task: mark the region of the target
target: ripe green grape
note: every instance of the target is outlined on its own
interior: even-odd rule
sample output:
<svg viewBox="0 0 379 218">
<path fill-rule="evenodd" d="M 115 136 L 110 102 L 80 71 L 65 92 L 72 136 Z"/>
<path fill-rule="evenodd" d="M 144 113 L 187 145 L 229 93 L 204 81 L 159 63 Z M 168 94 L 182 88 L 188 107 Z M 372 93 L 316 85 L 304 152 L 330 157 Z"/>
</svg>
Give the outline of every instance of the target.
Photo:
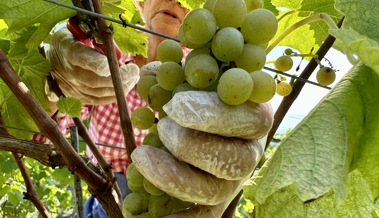
<svg viewBox="0 0 379 218">
<path fill-rule="evenodd" d="M 257 44 L 257 45 L 266 43 L 270 41 L 275 35 L 278 28 L 278 22 L 274 14 L 270 11 L 262 8 L 263 9 L 257 9 L 252 11 L 247 14 L 241 26 L 241 32 L 246 42 L 253 44 Z"/>
<path fill-rule="evenodd" d="M 164 194 L 165 192 L 160 189 L 153 184 L 148 180 L 145 178 L 143 181 L 143 185 L 147 193 L 151 194 L 149 195 L 153 195 L 155 196 Z"/>
<path fill-rule="evenodd" d="M 145 193 L 147 194 L 146 190 L 144 189 L 143 185 L 141 186 L 140 187 L 128 182 L 128 184 L 127 184 L 129 189 L 133 192 L 138 193 Z"/>
<path fill-rule="evenodd" d="M 159 112 L 162 111 L 162 107 L 171 100 L 172 96 L 172 92 L 162 88 L 159 84 L 156 84 L 152 86 L 149 91 L 148 102 L 150 107 L 154 110 Z"/>
<path fill-rule="evenodd" d="M 176 93 L 180 92 L 192 90 L 196 90 L 198 89 L 192 86 L 188 83 L 183 83 L 181 84 L 180 84 L 176 87 L 175 88 L 173 91 L 173 97 Z"/>
<path fill-rule="evenodd" d="M 281 81 L 281 82 L 278 83 L 276 89 L 276 93 L 282 96 L 288 96 L 292 91 L 292 87 L 289 83 Z"/>
<path fill-rule="evenodd" d="M 127 213 L 128 212 L 133 215 L 139 215 L 147 211 L 149 203 L 149 196 L 143 193 L 138 193 L 132 192 L 126 196 L 123 202 L 122 209 L 123 213 Z"/>
<path fill-rule="evenodd" d="M 210 41 L 214 35 L 217 29 L 216 21 L 214 16 L 209 10 L 202 8 L 198 8 L 189 12 L 185 17 L 181 26 L 186 39 L 190 42 L 199 45 L 204 44 Z"/>
<path fill-rule="evenodd" d="M 163 142 L 161 141 L 159 137 L 158 132 L 149 132 L 145 137 L 142 144 L 145 145 L 149 145 L 154 147 L 159 148 L 163 146 L 164 146 Z"/>
<path fill-rule="evenodd" d="M 208 10 L 212 12 L 213 11 L 213 7 L 215 3 L 217 0 L 206 0 L 204 3 L 203 8 Z"/>
<path fill-rule="evenodd" d="M 169 91 L 171 91 L 178 85 L 184 82 L 185 79 L 184 70 L 178 63 L 170 61 L 169 61 L 162 63 L 159 67 L 156 74 L 156 78 L 159 85 L 163 88 Z"/>
<path fill-rule="evenodd" d="M 157 48 L 157 56 L 160 62 L 161 61 L 163 63 L 169 61 L 171 61 L 177 63 L 181 62 L 181 61 L 183 57 L 183 51 L 179 43 L 171 39 L 166 39 L 160 43 Z"/>
<path fill-rule="evenodd" d="M 256 9 L 261 8 L 265 7 L 264 6 L 264 1 L 262 0 L 244 0 L 247 10 L 247 12 L 249 12 Z"/>
<path fill-rule="evenodd" d="M 246 5 L 245 5 L 244 1 L 240 0 L 233 0 L 235 1 L 227 0 L 216 0 L 213 5 L 212 12 L 216 20 L 217 24 L 218 27 L 223 28 L 228 27 L 232 27 L 236 28 L 240 27 L 245 18 L 247 11 Z"/>
<path fill-rule="evenodd" d="M 138 82 L 137 85 L 136 90 L 137 88 L 137 93 L 138 93 L 140 97 L 146 100 L 148 100 L 149 91 L 152 86 L 158 83 L 155 75 L 146 75 L 148 76 L 141 77 Z"/>
<path fill-rule="evenodd" d="M 205 45 L 203 44 L 197 44 L 193 43 L 187 39 L 187 38 L 183 30 L 183 26 L 181 25 L 179 29 L 178 36 L 179 39 L 181 44 L 188 48 L 194 49 L 203 47 Z"/>
<path fill-rule="evenodd" d="M 250 75 L 253 81 L 254 87 L 252 92 L 249 98 L 250 101 L 257 103 L 263 103 L 268 101 L 272 99 L 272 98 L 275 94 L 276 90 L 276 83 L 273 77 L 269 74 L 265 72 L 260 70 L 261 71 L 255 71 L 250 73 Z"/>
<path fill-rule="evenodd" d="M 144 176 L 138 171 L 133 162 L 129 164 L 127 169 L 126 172 L 126 177 L 128 181 L 128 184 L 131 184 L 136 187 L 143 187 Z"/>
<path fill-rule="evenodd" d="M 242 52 L 242 51 L 244 47 L 244 40 L 242 35 L 240 31 L 235 28 L 231 27 L 227 27 L 220 29 L 214 36 L 212 40 L 211 47 L 212 52 L 215 57 L 219 60 L 225 62 L 229 62 L 234 60 L 238 58 Z"/>
<path fill-rule="evenodd" d="M 252 92 L 253 88 L 253 82 L 248 72 L 240 68 L 231 68 L 223 73 L 219 81 L 217 88 L 217 93 L 221 100 L 230 105 L 238 105 L 243 103 L 248 100 Z"/>
<path fill-rule="evenodd" d="M 164 193 L 164 194 L 156 196 L 152 195 L 149 200 L 148 209 L 149 212 L 152 217 L 153 218 L 161 218 L 171 214 L 171 213 L 173 206 L 173 205 L 169 203 L 170 199 L 170 197 L 168 194 Z"/>
<path fill-rule="evenodd" d="M 233 61 L 236 63 L 237 67 L 241 68 L 249 72 L 258 71 L 256 70 L 261 70 L 265 64 L 266 60 L 266 54 L 264 49 L 260 46 L 253 45 L 248 43 L 246 43 L 240 56 L 235 60 Z"/>
<path fill-rule="evenodd" d="M 336 75 L 334 70 L 332 68 L 328 67 L 321 67 L 318 71 L 316 75 L 316 77 L 317 81 L 320 85 L 325 86 L 332 84 L 335 80 Z"/>
<path fill-rule="evenodd" d="M 201 54 L 194 57 L 186 64 L 184 69 L 187 82 L 192 86 L 196 88 L 204 88 L 208 86 L 209 86 L 215 82 L 218 76 L 219 72 L 219 68 L 217 62 L 214 58 L 209 55 L 203 54 Z"/>
<path fill-rule="evenodd" d="M 289 71 L 293 66 L 293 61 L 291 57 L 289 56 L 284 55 L 282 56 L 281 56 L 275 60 L 274 65 L 277 70 L 285 72 L 285 71 Z"/>
<path fill-rule="evenodd" d="M 144 130 L 144 129 L 148 129 L 152 127 L 155 121 L 155 115 L 152 111 L 152 110 L 146 107 L 139 107 L 134 110 L 131 115 L 131 121 L 134 126 L 135 127 Z"/>
<path fill-rule="evenodd" d="M 208 43 L 210 44 L 207 44 L 202 47 L 195 49 L 191 50 L 188 54 L 185 60 L 185 64 L 195 56 L 197 55 L 204 54 L 210 55 L 211 50 L 210 45 L 212 43 Z"/>
</svg>

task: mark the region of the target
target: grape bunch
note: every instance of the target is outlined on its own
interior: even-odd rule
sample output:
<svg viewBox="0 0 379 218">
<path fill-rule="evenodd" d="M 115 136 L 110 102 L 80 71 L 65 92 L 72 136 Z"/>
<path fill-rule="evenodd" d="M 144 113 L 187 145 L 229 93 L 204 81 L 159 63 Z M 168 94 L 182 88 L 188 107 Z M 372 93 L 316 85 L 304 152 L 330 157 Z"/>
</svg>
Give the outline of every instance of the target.
<svg viewBox="0 0 379 218">
<path fill-rule="evenodd" d="M 148 146 L 158 150 L 163 150 L 175 157 L 180 156 L 174 151 L 177 146 L 191 142 L 190 136 L 177 136 L 179 133 L 198 134 L 205 138 L 196 143 L 202 144 L 207 140 L 215 140 L 214 147 L 221 141 L 235 147 L 235 151 L 241 155 L 246 155 L 246 160 L 249 164 L 244 163 L 244 175 L 238 177 L 227 175 L 226 183 L 238 186 L 239 182 L 248 177 L 255 166 L 255 161 L 249 161 L 256 158 L 260 152 L 257 140 L 263 137 L 269 130 L 272 124 L 271 113 L 263 111 L 271 111 L 271 107 L 265 104 L 276 94 L 276 83 L 273 77 L 262 70 L 266 62 L 265 48 L 276 33 L 278 24 L 275 15 L 270 11 L 257 6 L 250 6 L 248 11 L 246 4 L 252 1 L 236 0 L 207 0 L 202 8 L 194 9 L 187 14 L 179 30 L 179 43 L 171 39 L 166 39 L 158 46 L 157 53 L 158 61 L 149 63 L 141 68 L 140 79 L 137 85 L 137 93 L 148 102 L 150 108 L 139 108 L 133 111 L 131 119 L 134 126 L 141 129 L 149 129 L 150 133 L 145 138 L 142 145 L 135 150 Z M 193 200 L 159 188 L 159 183 L 143 171 L 133 158 L 137 152 L 132 152 L 133 163 L 129 165 L 126 175 L 132 193 L 126 196 L 123 203 L 123 213 L 125 217 L 163 217 L 192 207 L 196 205 L 220 205 L 222 210 L 226 204 L 225 193 L 218 194 L 225 200 L 218 199 L 214 202 Z M 182 157 L 177 158 L 201 169 L 201 174 L 208 172 L 205 168 L 210 164 L 201 165 L 199 160 L 199 166 Z M 202 109 L 193 116 L 184 109 L 187 104 Z M 192 49 L 185 59 L 181 45 Z M 219 119 L 206 121 L 207 116 L 215 113 Z M 249 152 L 240 152 L 239 148 L 250 148 Z M 190 117 L 202 117 L 199 121 L 190 119 Z M 211 150 L 212 144 L 202 148 Z M 219 183 L 224 184 L 223 180 L 216 176 Z M 155 118 L 153 110 L 157 112 L 159 118 Z M 175 181 L 181 184 L 191 181 Z M 256 114 L 265 114 L 256 119 Z M 231 128 L 222 128 L 226 124 Z M 195 155 L 195 151 L 187 157 Z M 231 173 L 225 169 L 226 175 Z M 254 126 L 259 126 L 259 130 L 255 129 Z M 178 134 L 173 134 L 178 129 Z M 183 93 L 192 93 L 187 95 Z"/>
</svg>

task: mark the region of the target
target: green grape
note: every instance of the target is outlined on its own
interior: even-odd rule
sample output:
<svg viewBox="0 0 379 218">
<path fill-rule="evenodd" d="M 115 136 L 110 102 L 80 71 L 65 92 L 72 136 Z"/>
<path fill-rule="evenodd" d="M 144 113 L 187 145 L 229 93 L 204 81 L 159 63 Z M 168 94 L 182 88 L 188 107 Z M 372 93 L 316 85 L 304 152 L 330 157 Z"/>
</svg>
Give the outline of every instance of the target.
<svg viewBox="0 0 379 218">
<path fill-rule="evenodd" d="M 203 54 L 201 54 L 194 57 L 186 64 L 184 69 L 187 82 L 192 86 L 196 88 L 204 88 L 208 86 L 209 86 L 215 82 L 218 76 L 219 72 L 219 68 L 217 62 L 214 58 L 209 55 Z"/>
<path fill-rule="evenodd" d="M 240 68 L 231 68 L 223 73 L 219 81 L 217 88 L 217 93 L 221 100 L 230 105 L 238 105 L 243 103 L 248 100 L 252 92 L 253 88 L 253 82 L 248 72 Z"/>
<path fill-rule="evenodd" d="M 171 61 L 177 63 L 181 62 L 181 61 L 183 57 L 183 51 L 179 43 L 171 39 L 166 39 L 160 43 L 157 48 L 157 54 L 158 60 L 159 60 L 163 63 L 169 61 Z"/>
<path fill-rule="evenodd" d="M 246 42 L 253 44 L 257 44 L 257 45 L 266 43 L 270 41 L 275 35 L 278 28 L 278 22 L 274 14 L 270 11 L 262 8 L 263 9 L 257 9 L 252 11 L 247 14 L 245 19 L 241 26 L 241 32 Z"/>
<path fill-rule="evenodd" d="M 183 83 L 185 79 L 184 70 L 179 64 L 171 61 L 167 61 L 167 62 L 162 63 L 159 67 L 156 74 L 156 78 L 158 82 L 159 85 L 163 88 L 169 91 L 171 91 L 178 85 Z"/>
<path fill-rule="evenodd" d="M 262 0 L 244 0 L 247 10 L 247 12 L 249 12 L 256 9 L 263 8 L 264 6 L 264 1 Z"/>
<path fill-rule="evenodd" d="M 245 3 L 241 0 L 233 0 L 235 1 L 227 0 L 216 0 L 213 5 L 212 12 L 216 20 L 217 26 L 221 28 L 228 27 L 232 27 L 236 28 L 240 27 L 244 20 L 246 16 L 247 10 Z"/>
<path fill-rule="evenodd" d="M 276 89 L 276 93 L 282 96 L 288 96 L 292 91 L 292 87 L 289 83 L 281 81 L 281 82 L 278 83 Z"/>
<path fill-rule="evenodd" d="M 185 62 L 185 64 L 195 56 L 197 55 L 204 54 L 210 55 L 211 50 L 210 47 L 211 43 L 208 43 L 202 47 L 195 49 L 191 50 L 186 57 Z"/>
<path fill-rule="evenodd" d="M 146 107 L 139 107 L 134 110 L 131 115 L 131 121 L 134 126 L 135 127 L 139 129 L 148 129 L 152 127 L 155 122 L 155 115 L 152 110 Z"/>
<path fill-rule="evenodd" d="M 173 205 L 172 212 L 173 213 L 179 212 L 189 208 L 193 207 L 195 204 L 191 202 L 183 201 L 177 198 L 171 196 L 170 201 L 169 203 Z"/>
<path fill-rule="evenodd" d="M 133 192 L 138 193 L 145 193 L 147 194 L 146 190 L 144 189 L 143 185 L 141 186 L 137 186 L 133 184 L 128 182 L 128 184 L 127 184 L 129 189 Z"/>
<path fill-rule="evenodd" d="M 178 36 L 179 39 L 181 44 L 188 48 L 194 49 L 203 47 L 205 45 L 203 44 L 197 44 L 192 42 L 188 40 L 186 35 L 185 34 L 183 29 L 184 29 L 182 25 L 181 25 L 179 29 Z"/>
<path fill-rule="evenodd" d="M 283 72 L 288 71 L 292 68 L 293 64 L 293 61 L 291 57 L 289 56 L 283 55 L 276 59 L 274 63 L 276 69 Z"/>
<path fill-rule="evenodd" d="M 136 187 L 143 187 L 143 183 L 144 177 L 137 169 L 134 164 L 134 162 L 133 162 L 129 164 L 127 169 L 126 172 L 126 177 L 129 185 L 130 184 L 131 184 Z"/>
<path fill-rule="evenodd" d="M 159 112 L 162 111 L 162 107 L 171 100 L 172 96 L 172 91 L 169 91 L 162 88 L 159 84 L 156 84 L 152 86 L 149 91 L 149 95 L 148 99 L 149 105 L 152 109 Z"/>
<path fill-rule="evenodd" d="M 173 91 L 173 97 L 176 93 L 180 92 L 192 90 L 196 90 L 198 89 L 192 86 L 188 83 L 183 83 L 181 84 L 180 84 L 176 87 L 175 88 Z"/>
<path fill-rule="evenodd" d="M 184 17 L 182 25 L 182 29 L 185 36 L 188 41 L 195 44 L 204 44 L 210 41 L 214 35 L 217 29 L 216 21 L 214 16 L 209 10 L 202 8 L 198 8 L 191 11 Z"/>
<path fill-rule="evenodd" d="M 213 7 L 215 3 L 217 0 L 206 0 L 204 3 L 203 8 L 208 10 L 212 12 L 213 11 Z"/>
<path fill-rule="evenodd" d="M 335 72 L 332 68 L 328 67 L 321 67 L 318 71 L 316 75 L 316 77 L 317 81 L 320 85 L 325 86 L 332 84 L 335 80 L 336 76 Z"/>
<path fill-rule="evenodd" d="M 150 88 L 154 85 L 158 83 L 155 75 L 146 75 L 148 76 L 141 77 L 138 82 L 136 88 L 138 93 L 140 97 L 146 100 L 148 100 L 148 96 Z"/>
<path fill-rule="evenodd" d="M 159 111 L 158 115 L 159 119 L 162 119 L 167 116 L 166 112 L 164 110 L 160 110 L 162 111 Z"/>
<path fill-rule="evenodd" d="M 153 196 L 160 195 L 161 195 L 165 193 L 165 192 L 160 189 L 153 184 L 148 180 L 145 178 L 144 177 L 143 184 L 143 185 L 147 193 L 151 194 L 149 195 L 155 195 Z"/>
<path fill-rule="evenodd" d="M 268 101 L 272 99 L 276 92 L 276 83 L 273 77 L 269 74 L 260 70 L 261 71 L 255 71 L 250 73 L 250 75 L 253 81 L 254 85 L 254 87 L 250 97 L 249 100 L 256 103 L 263 103 Z"/>
<path fill-rule="evenodd" d="M 289 48 L 285 49 L 285 53 L 284 51 L 285 55 L 292 55 L 294 53 L 292 49 Z"/>
<path fill-rule="evenodd" d="M 173 205 L 171 204 L 169 204 L 170 198 L 170 197 L 168 194 L 164 193 L 164 194 L 156 196 L 152 195 L 149 199 L 148 210 L 152 218 L 161 218 L 171 214 L 172 209 Z"/>
<path fill-rule="evenodd" d="M 220 29 L 214 36 L 212 40 L 211 47 L 212 52 L 215 57 L 219 60 L 225 62 L 229 62 L 234 60 L 238 58 L 242 52 L 242 51 L 244 47 L 244 40 L 242 35 L 240 31 L 235 28 L 231 27 L 227 27 Z"/>
<path fill-rule="evenodd" d="M 241 54 L 234 62 L 236 63 L 237 67 L 241 68 L 249 72 L 258 71 L 256 70 L 261 70 L 265 64 L 266 60 L 266 55 L 265 51 L 262 47 L 254 45 L 247 43 L 246 45 L 245 43 L 243 50 Z"/>
<path fill-rule="evenodd" d="M 154 147 L 159 148 L 163 146 L 164 146 L 163 142 L 161 141 L 159 137 L 158 132 L 149 132 L 145 137 L 142 144 L 145 145 L 149 145 Z"/>
<path fill-rule="evenodd" d="M 125 198 L 123 202 L 122 209 L 123 213 L 127 213 L 128 212 L 133 215 L 139 215 L 145 212 L 147 212 L 149 204 L 149 198 L 147 194 L 142 193 L 138 193 L 132 192 L 133 193 L 129 193 Z"/>
</svg>

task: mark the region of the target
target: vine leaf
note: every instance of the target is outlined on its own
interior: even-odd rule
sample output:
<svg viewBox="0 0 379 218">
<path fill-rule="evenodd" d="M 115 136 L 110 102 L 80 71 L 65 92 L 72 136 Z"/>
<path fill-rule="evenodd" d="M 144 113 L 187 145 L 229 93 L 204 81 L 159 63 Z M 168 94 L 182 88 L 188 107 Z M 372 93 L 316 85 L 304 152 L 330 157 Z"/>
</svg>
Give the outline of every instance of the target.
<svg viewBox="0 0 379 218">
<path fill-rule="evenodd" d="M 60 97 L 57 103 L 58 111 L 59 109 L 60 113 L 66 114 L 71 117 L 75 118 L 80 117 L 80 116 L 82 109 L 82 104 L 81 100 L 71 97 Z"/>
<path fill-rule="evenodd" d="M 304 214 L 314 217 L 315 211 L 310 210 L 308 203 L 318 204 L 316 209 L 330 213 L 327 217 L 340 217 L 336 211 L 342 204 L 353 208 L 344 208 L 344 212 L 354 210 L 362 212 L 367 209 L 358 204 L 352 206 L 348 201 L 362 201 L 368 205 L 374 205 L 374 201 L 379 195 L 379 144 L 375 142 L 379 139 L 379 116 L 376 112 L 379 104 L 375 95 L 372 91 L 379 86 L 379 77 L 372 69 L 360 63 L 354 67 L 310 113 L 282 142 L 276 152 L 263 167 L 244 187 L 244 194 L 246 198 L 252 200 L 258 212 L 256 217 L 308 217 Z M 367 193 L 364 196 L 349 194 L 349 190 L 359 189 L 358 184 L 366 184 L 367 190 L 363 187 L 358 191 Z M 348 183 L 349 179 L 353 179 L 356 183 Z M 374 207 L 379 210 L 379 204 Z M 302 210 L 297 209 L 299 206 Z"/>
<path fill-rule="evenodd" d="M 27 43 L 27 47 L 30 49 L 36 48 L 43 40 L 48 34 L 55 25 L 61 21 L 76 14 L 76 12 L 44 1 L 24 0 L 19 0 L 17 1 L 2 1 L 0 4 L 1 11 L 0 14 L 0 19 L 4 19 L 9 26 L 9 32 L 13 32 L 27 27 L 34 26 L 38 26 L 38 30 L 32 35 Z M 72 5 L 71 0 L 63 0 L 62 2 Z"/>
</svg>

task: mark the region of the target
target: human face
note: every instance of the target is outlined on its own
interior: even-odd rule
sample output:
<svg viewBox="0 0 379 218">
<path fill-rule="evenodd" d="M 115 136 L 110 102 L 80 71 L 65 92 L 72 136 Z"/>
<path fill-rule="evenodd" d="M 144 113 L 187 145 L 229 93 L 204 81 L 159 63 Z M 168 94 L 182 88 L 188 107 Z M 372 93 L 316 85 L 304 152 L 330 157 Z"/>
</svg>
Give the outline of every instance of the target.
<svg viewBox="0 0 379 218">
<path fill-rule="evenodd" d="M 147 0 L 144 2 L 140 3 L 141 9 L 141 13 L 145 22 L 147 28 L 154 31 L 168 35 L 174 37 L 178 37 L 178 31 L 181 24 L 185 16 L 189 11 L 189 10 L 183 7 L 177 2 L 174 0 Z"/>
</svg>

